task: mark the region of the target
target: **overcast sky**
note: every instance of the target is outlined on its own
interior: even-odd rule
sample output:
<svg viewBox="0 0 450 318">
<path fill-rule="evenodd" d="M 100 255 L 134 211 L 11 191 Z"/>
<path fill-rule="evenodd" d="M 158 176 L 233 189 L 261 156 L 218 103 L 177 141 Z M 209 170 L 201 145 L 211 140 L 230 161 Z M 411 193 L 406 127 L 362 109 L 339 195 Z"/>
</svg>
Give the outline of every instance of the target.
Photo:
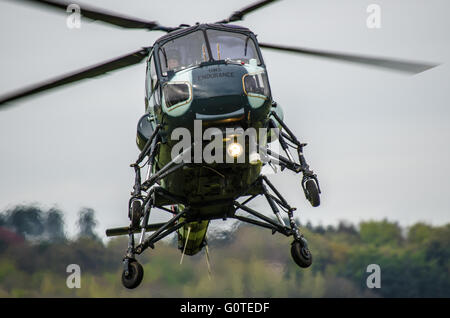
<svg viewBox="0 0 450 318">
<path fill-rule="evenodd" d="M 414 76 L 308 57 L 263 51 L 274 98 L 283 106 L 287 123 L 302 141 L 310 143 L 305 149 L 306 158 L 319 177 L 323 193 L 320 208 L 312 208 L 304 198 L 300 184 L 300 176 L 287 172 L 270 177 L 289 201 L 300 210 L 301 220 L 334 225 L 340 220 L 353 221 L 388 218 L 407 226 L 418 221 L 440 224 L 449 222 L 450 202 L 450 109 L 450 35 L 450 3 L 446 0 L 402 0 L 390 1 L 340 0 L 284 0 L 251 14 L 238 24 L 247 26 L 257 34 L 260 41 L 290 45 L 442 63 L 439 67 Z M 86 206 L 96 209 L 100 234 L 105 228 L 128 225 L 127 204 L 133 181 L 133 172 L 129 165 L 139 153 L 135 144 L 136 123 L 144 111 L 144 89 L 145 65 L 141 64 L 97 79 L 90 80 L 14 103 L 15 107 L 0 112 L 0 211 L 18 204 L 35 202 L 46 208 L 57 206 L 66 212 L 66 221 L 72 233 L 79 208 Z M 118 29 L 102 23 L 82 20 L 81 29 L 67 29 L 65 13 L 0 0 L 0 94 L 63 73 L 121 55 L 151 44 L 164 33 Z M 148 1 L 90 0 L 89 4 L 174 26 L 181 23 L 212 22 L 222 19 L 252 1 Z M 381 5 L 381 29 L 367 29 L 367 7 L 373 3 Z"/>
</svg>

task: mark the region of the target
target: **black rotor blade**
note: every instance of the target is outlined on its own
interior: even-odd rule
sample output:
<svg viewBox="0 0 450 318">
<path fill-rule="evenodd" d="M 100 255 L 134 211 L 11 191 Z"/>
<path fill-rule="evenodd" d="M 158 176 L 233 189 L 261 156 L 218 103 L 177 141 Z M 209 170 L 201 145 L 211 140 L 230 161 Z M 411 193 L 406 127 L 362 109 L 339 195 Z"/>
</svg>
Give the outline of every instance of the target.
<svg viewBox="0 0 450 318">
<path fill-rule="evenodd" d="M 132 65 L 137 64 L 147 57 L 151 50 L 150 46 L 123 56 L 73 72 L 51 79 L 5 95 L 0 96 L 0 110 L 4 105 L 4 104 L 15 100 L 33 95 L 51 89 L 58 87 L 88 78 L 96 77 L 112 71 L 127 67 Z"/>
<path fill-rule="evenodd" d="M 262 48 L 307 55 L 355 63 L 367 65 L 414 74 L 420 73 L 439 65 L 439 64 L 400 60 L 400 59 L 383 58 L 368 56 L 333 52 L 329 51 L 317 50 L 302 48 L 269 44 L 265 43 L 259 43 L 259 46 Z"/>
<path fill-rule="evenodd" d="M 273 2 L 277 1 L 279 0 L 262 0 L 264 1 L 259 1 L 252 4 L 240 10 L 234 12 L 229 18 L 216 22 L 217 23 L 226 23 L 243 20 L 243 17 L 249 13 L 250 13 Z"/>
<path fill-rule="evenodd" d="M 111 24 L 117 26 L 125 28 L 137 29 L 158 30 L 169 32 L 173 29 L 160 26 L 157 22 L 153 21 L 148 21 L 137 18 L 127 16 L 108 11 L 103 9 L 95 8 L 87 5 L 79 4 L 80 10 L 80 14 L 85 17 L 92 20 L 96 20 Z M 60 9 L 66 11 L 69 5 L 74 2 L 64 2 L 48 0 L 20 0 L 18 1 L 26 2 L 38 5 L 42 5 L 48 7 L 56 9 Z"/>
</svg>

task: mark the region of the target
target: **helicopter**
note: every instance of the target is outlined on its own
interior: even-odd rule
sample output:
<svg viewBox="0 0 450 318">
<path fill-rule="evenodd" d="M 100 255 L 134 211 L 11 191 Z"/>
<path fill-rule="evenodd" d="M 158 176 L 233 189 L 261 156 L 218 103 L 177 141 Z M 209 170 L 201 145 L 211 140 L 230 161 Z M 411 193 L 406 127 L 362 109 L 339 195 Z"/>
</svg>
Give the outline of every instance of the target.
<svg viewBox="0 0 450 318">
<path fill-rule="evenodd" d="M 282 106 L 273 99 L 267 69 L 261 49 L 275 50 L 374 66 L 415 74 L 431 69 L 435 64 L 349 54 L 259 42 L 255 34 L 248 28 L 230 23 L 243 20 L 245 16 L 277 0 L 262 0 L 249 5 L 231 14 L 228 18 L 212 23 L 182 24 L 176 27 L 165 27 L 156 22 L 127 16 L 80 4 L 81 16 L 124 28 L 166 32 L 152 44 L 114 59 L 54 78 L 0 97 L 0 108 L 16 100 L 88 78 L 92 78 L 146 61 L 145 92 L 145 112 L 137 123 L 136 143 L 140 152 L 136 161 L 131 164 L 136 176 L 128 206 L 130 225 L 106 230 L 106 237 L 128 235 L 128 244 L 123 261 L 122 284 L 129 289 L 137 288 L 142 281 L 144 272 L 136 257 L 169 235 L 176 233 L 182 255 L 195 255 L 205 248 L 208 259 L 207 229 L 212 220 L 233 219 L 259 226 L 292 238 L 291 255 L 295 263 L 303 269 L 312 265 L 312 254 L 294 216 L 295 207 L 291 206 L 266 175 L 261 172 L 266 164 L 274 169 L 288 170 L 301 175 L 301 187 L 306 199 L 314 207 L 320 206 L 321 189 L 318 178 L 306 161 L 303 149 L 307 144 L 300 141 L 286 124 Z M 258 196 L 264 196 L 275 218 L 271 218 L 247 205 Z M 65 11 L 69 3 L 46 0 L 21 0 L 25 2 Z M 150 215 L 156 211 L 161 211 L 172 216 L 167 222 L 149 224 Z M 276 140 L 281 148 L 276 152 L 270 147 Z M 287 219 L 283 219 L 282 212 L 287 214 Z M 139 241 L 135 242 L 135 235 L 139 235 Z M 185 132 L 188 138 L 181 138 Z"/>
</svg>

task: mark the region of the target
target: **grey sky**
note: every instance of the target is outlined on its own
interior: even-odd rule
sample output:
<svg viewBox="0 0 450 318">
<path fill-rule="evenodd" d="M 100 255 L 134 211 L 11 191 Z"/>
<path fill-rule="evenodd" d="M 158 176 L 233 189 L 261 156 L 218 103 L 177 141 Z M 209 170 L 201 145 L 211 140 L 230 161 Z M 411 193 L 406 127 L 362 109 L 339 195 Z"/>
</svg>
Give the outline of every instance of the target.
<svg viewBox="0 0 450 318">
<path fill-rule="evenodd" d="M 305 149 L 306 158 L 319 177 L 323 191 L 321 208 L 312 208 L 305 200 L 300 188 L 300 177 L 288 172 L 270 177 L 291 202 L 300 210 L 301 220 L 327 224 L 343 219 L 354 221 L 388 218 L 406 225 L 419 221 L 441 224 L 450 221 L 450 153 L 449 149 L 450 125 L 450 64 L 449 21 L 450 3 L 445 0 L 407 0 L 385 1 L 341 0 L 302 1 L 284 0 L 249 15 L 241 24 L 253 29 L 260 41 L 291 45 L 443 63 L 438 68 L 413 76 L 307 57 L 263 51 L 274 97 L 284 108 L 286 121 L 301 140 L 310 143 Z M 128 167 L 138 153 L 135 143 L 136 122 L 144 110 L 144 88 L 145 66 L 141 64 L 98 79 L 90 80 L 15 103 L 16 107 L 0 112 L 0 210 L 22 203 L 38 202 L 45 207 L 57 206 L 66 212 L 66 222 L 73 227 L 79 209 L 84 206 L 95 208 L 100 223 L 99 230 L 127 224 L 127 203 L 133 180 L 132 169 Z M 65 14 L 3 0 L 0 4 L 0 36 L 2 47 L 0 54 L 0 94 L 63 73 L 121 55 L 151 44 L 164 33 L 123 30 L 100 23 L 83 20 L 81 29 L 67 29 Z M 181 23 L 210 22 L 219 20 L 252 1 L 148 1 L 90 0 L 89 4 L 174 26 Z M 366 8 L 372 2 L 382 6 L 382 28 L 375 30 L 366 28 Z"/>
</svg>

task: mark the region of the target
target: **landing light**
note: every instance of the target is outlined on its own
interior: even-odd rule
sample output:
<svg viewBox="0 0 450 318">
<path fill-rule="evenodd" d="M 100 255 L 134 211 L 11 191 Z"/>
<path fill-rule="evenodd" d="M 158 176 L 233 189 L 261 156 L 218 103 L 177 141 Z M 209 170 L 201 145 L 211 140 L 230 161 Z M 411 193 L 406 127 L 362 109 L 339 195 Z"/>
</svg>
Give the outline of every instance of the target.
<svg viewBox="0 0 450 318">
<path fill-rule="evenodd" d="M 227 150 L 228 154 L 232 157 L 236 158 L 240 156 L 241 155 L 243 151 L 243 147 L 238 143 L 232 143 L 228 145 Z"/>
</svg>

